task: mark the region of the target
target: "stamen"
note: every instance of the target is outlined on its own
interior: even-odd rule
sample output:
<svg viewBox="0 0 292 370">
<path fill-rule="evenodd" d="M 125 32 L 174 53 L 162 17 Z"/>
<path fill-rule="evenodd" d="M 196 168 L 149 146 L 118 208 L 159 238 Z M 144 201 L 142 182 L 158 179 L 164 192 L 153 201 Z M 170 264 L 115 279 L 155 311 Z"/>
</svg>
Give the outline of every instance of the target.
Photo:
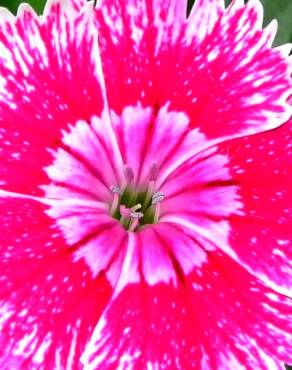
<svg viewBox="0 0 292 370">
<path fill-rule="evenodd" d="M 115 186 L 111 186 L 110 189 L 113 193 L 116 193 L 121 195 L 122 193 L 122 191 L 119 187 Z"/>
<path fill-rule="evenodd" d="M 154 181 L 154 183 L 157 179 L 159 171 L 159 167 L 157 162 L 155 160 L 152 164 L 150 172 L 150 181 Z"/>
<path fill-rule="evenodd" d="M 165 198 L 165 194 L 162 192 L 160 191 L 156 193 L 152 196 L 152 205 L 155 205 L 161 202 Z"/>
<path fill-rule="evenodd" d="M 112 204 L 110 209 L 110 213 L 113 215 L 116 211 L 119 203 L 119 198 L 122 194 L 122 192 L 120 188 L 116 186 L 111 186 L 110 189 L 111 191 L 114 195 Z"/>
<path fill-rule="evenodd" d="M 128 219 L 133 218 L 139 218 L 143 217 L 143 213 L 139 212 L 135 212 L 141 208 L 141 204 L 138 204 L 130 208 L 128 208 L 124 205 L 121 205 L 119 209 L 120 211 L 121 217 L 120 222 L 125 226 L 127 226 Z"/>
<path fill-rule="evenodd" d="M 157 162 L 153 162 L 151 167 L 149 179 L 149 182 L 146 195 L 143 203 L 142 210 L 145 211 L 149 205 L 150 201 L 154 191 L 155 186 L 155 182 L 158 176 L 159 167 L 158 166 Z"/>
<path fill-rule="evenodd" d="M 131 219 L 132 219 L 129 226 L 129 232 L 134 232 L 137 227 L 138 225 L 139 227 L 139 220 L 143 217 L 143 213 L 141 212 L 132 212 L 131 215 Z"/>
<path fill-rule="evenodd" d="M 160 212 L 160 204 L 163 200 L 165 196 L 163 192 L 159 191 L 155 192 L 156 181 L 158 174 L 158 166 L 156 162 L 153 162 L 149 175 L 149 179 L 147 191 L 146 191 L 142 184 L 139 192 L 133 184 L 129 184 L 134 181 L 134 175 L 132 169 L 127 165 L 124 166 L 124 180 L 122 188 L 115 186 L 111 186 L 110 189 L 113 194 L 113 200 L 109 210 L 114 218 L 119 220 L 124 229 L 130 231 L 135 231 L 139 230 L 147 225 L 159 222 Z M 141 217 L 144 220 L 140 221 Z"/>
<path fill-rule="evenodd" d="M 131 218 L 131 210 L 124 205 L 121 205 L 119 209 L 120 211 L 121 219 L 120 217 L 120 222 L 126 229 L 129 223 L 129 219 Z"/>
<path fill-rule="evenodd" d="M 120 211 L 121 217 L 120 221 L 124 227 L 130 231 L 135 231 L 135 230 L 139 224 L 139 220 L 145 215 L 141 212 L 136 212 L 137 210 L 141 208 L 141 204 L 138 204 L 131 208 L 127 208 L 125 205 L 121 205 L 119 209 Z M 130 218 L 130 223 L 129 221 Z"/>
<path fill-rule="evenodd" d="M 124 167 L 124 172 L 125 178 L 127 182 L 127 184 L 130 184 L 134 179 L 134 174 L 131 168 L 126 164 Z"/>
<path fill-rule="evenodd" d="M 141 212 L 131 212 L 131 218 L 135 219 L 139 219 L 143 217 L 143 213 Z"/>
<path fill-rule="evenodd" d="M 157 203 L 155 206 L 155 211 L 153 221 L 154 225 L 156 222 L 157 224 L 159 219 L 160 213 L 160 203 Z"/>
<path fill-rule="evenodd" d="M 158 223 L 159 218 L 160 214 L 160 206 L 161 200 L 162 202 L 165 197 L 165 194 L 162 192 L 158 192 L 154 194 L 152 198 L 152 205 L 154 206 L 155 210 L 154 214 L 153 223 Z"/>
</svg>

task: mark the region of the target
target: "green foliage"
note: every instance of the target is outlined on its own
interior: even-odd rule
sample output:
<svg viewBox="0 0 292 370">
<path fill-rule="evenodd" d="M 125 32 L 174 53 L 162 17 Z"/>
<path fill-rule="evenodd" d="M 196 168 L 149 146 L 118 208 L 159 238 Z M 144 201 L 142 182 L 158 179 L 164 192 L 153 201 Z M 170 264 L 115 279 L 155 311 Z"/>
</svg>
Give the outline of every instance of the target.
<svg viewBox="0 0 292 370">
<path fill-rule="evenodd" d="M 292 0 L 261 0 L 264 6 L 265 12 L 265 17 L 266 23 L 275 17 L 278 21 L 279 26 L 275 44 L 283 44 L 292 41 Z"/>
<path fill-rule="evenodd" d="M 8 8 L 11 12 L 16 13 L 18 6 L 23 2 L 25 2 L 31 4 L 32 6 L 39 14 L 42 13 L 43 8 L 45 3 L 45 0 L 28 0 L 24 1 L 16 0 L 0 0 L 0 6 Z"/>
</svg>

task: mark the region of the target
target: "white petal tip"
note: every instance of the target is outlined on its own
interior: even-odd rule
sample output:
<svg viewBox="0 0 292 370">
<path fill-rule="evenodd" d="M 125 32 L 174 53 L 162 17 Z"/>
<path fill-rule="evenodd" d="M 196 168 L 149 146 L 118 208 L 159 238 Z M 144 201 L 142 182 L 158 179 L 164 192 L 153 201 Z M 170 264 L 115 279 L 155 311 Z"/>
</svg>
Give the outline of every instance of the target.
<svg viewBox="0 0 292 370">
<path fill-rule="evenodd" d="M 264 16 L 264 9 L 262 4 L 260 0 L 249 0 L 247 4 L 248 7 L 253 8 L 254 8 L 258 16 L 258 22 L 262 28 Z"/>
<path fill-rule="evenodd" d="M 264 29 L 265 34 L 266 34 L 268 39 L 269 39 L 268 45 L 271 47 L 275 39 L 278 29 L 278 21 L 275 19 L 273 19 Z"/>
<path fill-rule="evenodd" d="M 17 13 L 17 17 L 22 17 L 24 13 L 29 13 L 33 15 L 35 17 L 37 17 L 37 15 L 35 11 L 31 6 L 30 4 L 26 3 L 21 3 L 19 7 L 18 8 Z"/>
<path fill-rule="evenodd" d="M 4 7 L 0 7 L 0 22 L 1 24 L 8 21 L 15 21 L 16 18 L 8 9 Z"/>
<path fill-rule="evenodd" d="M 280 51 L 281 55 L 285 57 L 288 57 L 292 50 L 292 43 L 287 43 L 282 45 L 275 48 L 275 49 Z"/>
<path fill-rule="evenodd" d="M 231 11 L 236 11 L 236 10 L 241 8 L 244 7 L 245 3 L 244 5 L 244 0 L 233 0 L 227 8 L 228 9 L 233 10 Z"/>
<path fill-rule="evenodd" d="M 59 4 L 59 5 L 64 13 L 69 15 L 76 12 L 76 10 L 73 6 L 72 1 L 68 0 L 47 0 L 45 6 L 43 14 L 45 18 L 47 16 L 51 13 L 53 7 Z"/>
</svg>

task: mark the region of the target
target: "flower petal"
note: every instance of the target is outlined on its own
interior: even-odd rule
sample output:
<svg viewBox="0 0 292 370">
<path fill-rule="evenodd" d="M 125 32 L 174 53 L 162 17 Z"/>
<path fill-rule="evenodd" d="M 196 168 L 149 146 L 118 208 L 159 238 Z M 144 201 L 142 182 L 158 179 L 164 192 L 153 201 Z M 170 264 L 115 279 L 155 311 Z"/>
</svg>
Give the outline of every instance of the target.
<svg viewBox="0 0 292 370">
<path fill-rule="evenodd" d="M 116 152 L 113 148 L 108 130 L 106 129 L 112 124 L 107 125 L 106 113 L 103 111 L 102 118 L 94 117 L 88 122 L 79 120 L 74 127 L 70 126 L 69 132 L 63 130 L 63 136 L 56 151 L 50 150 L 54 159 L 50 165 L 44 169 L 51 181 L 50 185 L 44 185 L 40 186 L 45 192 L 47 198 L 58 199 L 78 199 L 82 198 L 102 201 L 100 202 L 110 203 L 112 199 L 112 194 L 109 188 L 114 184 L 120 185 L 123 165 L 118 168 L 117 156 L 120 159 L 120 153 L 115 157 Z"/>
<path fill-rule="evenodd" d="M 100 114 L 104 107 L 101 78 L 101 73 L 97 45 L 97 35 L 92 19 L 93 13 L 92 4 L 87 4 L 80 10 L 81 1 L 54 1 L 48 3 L 43 17 L 37 17 L 30 8 L 25 6 L 21 7 L 17 18 L 9 17 L 4 15 L 1 19 L 0 32 L 0 47 L 1 51 L 0 64 L 0 135 L 1 139 L 0 150 L 0 176 L 1 186 L 9 191 L 13 191 L 40 194 L 41 190 L 36 187 L 47 182 L 47 177 L 42 169 L 53 161 L 51 154 L 47 152 L 46 148 L 56 148 L 60 143 L 62 129 L 67 127 L 69 123 L 74 124 L 80 119 L 89 120 L 95 114 Z"/>
<path fill-rule="evenodd" d="M 99 229 L 93 234 L 73 245 L 68 245 L 52 220 L 45 213 L 47 206 L 30 199 L 0 198 L 0 215 L 1 219 L 0 232 L 0 273 L 0 368 L 13 368 L 18 369 L 42 367 L 75 369 L 80 367 L 79 360 L 98 320 L 112 293 L 112 285 L 116 284 L 116 277 L 120 275 L 118 256 L 113 257 L 116 248 L 123 250 L 121 242 L 126 233 L 117 223 L 112 221 L 112 226 L 105 227 L 101 222 Z"/>
<path fill-rule="evenodd" d="M 64 0 L 61 2 L 58 0 L 48 0 L 45 5 L 44 14 L 46 16 L 51 13 L 51 12 L 57 10 L 53 8 L 61 5 L 63 7 L 59 10 L 65 11 L 71 13 L 79 12 L 86 3 L 86 0 Z"/>
<path fill-rule="evenodd" d="M 195 274 L 189 278 L 196 293 L 194 299 L 196 310 L 202 314 L 200 322 L 204 333 L 201 338 L 201 343 L 209 355 L 209 361 L 207 360 L 204 368 L 273 369 L 282 369 L 281 361 L 287 361 L 291 356 L 288 343 L 291 339 L 291 314 L 292 300 L 278 294 L 267 288 L 257 279 L 253 277 L 235 262 L 230 259 L 224 254 L 216 252 L 210 252 L 208 261 L 202 274 Z M 223 365 L 226 360 L 227 364 Z"/>
<path fill-rule="evenodd" d="M 238 185 L 238 194 L 243 206 L 241 215 L 234 215 L 230 220 L 231 234 L 230 232 L 229 246 L 236 254 L 235 258 L 249 269 L 249 271 L 261 278 L 276 289 L 292 296 L 292 233 L 291 229 L 292 215 L 292 196 L 291 189 L 292 175 L 291 171 L 292 161 L 292 123 L 291 121 L 277 130 L 247 138 L 231 141 L 220 146 L 220 153 L 228 153 L 229 159 L 229 165 L 231 176 Z"/>
<path fill-rule="evenodd" d="M 197 2 L 188 21 L 184 21 L 180 15 L 170 28 L 168 21 L 172 16 L 176 1 L 170 1 L 169 12 L 154 1 L 113 1 L 105 0 L 100 2 L 97 13 L 102 59 L 110 106 L 119 115 L 125 105 L 136 105 L 138 101 L 143 105 L 159 108 L 169 102 L 171 110 L 183 112 L 189 117 L 191 127 L 200 128 L 207 137 L 221 141 L 227 138 L 251 134 L 276 127 L 288 120 L 292 111 L 286 100 L 291 92 L 291 67 L 287 57 L 282 54 L 281 50 L 270 48 L 275 34 L 275 26 L 262 30 L 262 6 L 257 0 L 250 1 L 245 5 L 240 1 L 235 1 L 228 9 L 224 10 L 221 1 L 202 0 Z M 156 14 L 161 15 L 160 22 L 156 22 Z M 207 26 L 203 20 L 208 20 Z"/>
<path fill-rule="evenodd" d="M 172 166 L 176 166 L 178 162 L 205 147 L 210 145 L 203 135 L 199 130 L 188 130 L 189 118 L 182 112 L 174 111 L 170 111 L 167 105 L 155 112 L 153 107 L 143 107 L 139 104 L 135 106 L 128 106 L 124 108 L 120 116 L 111 111 L 111 117 L 115 134 L 123 162 L 127 164 L 133 171 L 135 182 L 142 184 L 149 180 L 149 176 L 153 163 L 157 163 L 159 170 L 159 177 L 161 177 L 161 182 L 172 170 Z"/>
<path fill-rule="evenodd" d="M 187 36 L 190 39 L 195 38 L 201 41 L 209 34 L 211 33 L 219 18 L 224 11 L 225 7 L 224 0 L 208 0 L 210 1 L 202 0 L 196 0 L 191 10 L 188 21 Z M 239 4 L 238 0 L 233 3 Z"/>
<path fill-rule="evenodd" d="M 284 361 L 292 355 L 288 345 L 291 338 L 291 300 L 281 297 L 263 286 L 243 269 L 228 258 L 216 252 L 212 252 L 202 270 L 184 276 L 184 280 L 178 280 L 178 285 L 163 283 L 150 285 L 141 277 L 137 282 L 130 281 L 122 290 L 115 294 L 103 314 L 81 359 L 86 369 L 92 370 L 101 367 L 111 369 L 132 367 L 131 369 L 151 368 L 208 369 L 273 369 L 281 369 L 281 363 L 274 361 L 275 356 Z M 134 257 L 132 261 L 132 268 L 136 267 L 136 280 L 139 275 L 139 267 Z M 128 271 L 124 270 L 125 276 L 120 278 L 125 280 Z"/>
<path fill-rule="evenodd" d="M 231 175 L 228 165 L 229 159 L 226 153 L 218 153 L 215 146 L 207 150 L 204 150 L 187 161 L 169 176 L 160 189 L 167 195 L 162 205 L 162 214 L 169 215 L 174 214 L 182 216 L 190 220 L 195 224 L 197 223 L 196 218 L 204 217 L 208 217 L 220 220 L 225 219 L 232 214 L 241 213 L 241 205 L 240 198 L 237 193 L 238 191 L 238 185 Z"/>
<path fill-rule="evenodd" d="M 163 185 L 162 189 L 166 196 L 161 208 L 162 221 L 174 222 L 189 228 L 203 237 L 205 241 L 217 246 L 271 287 L 281 293 L 292 296 L 291 233 L 290 229 L 292 209 L 290 184 L 292 180 L 290 168 L 292 159 L 291 142 L 291 121 L 279 128 L 268 133 L 260 134 L 225 142 L 202 152 L 192 158 L 179 167 L 168 177 Z"/>
</svg>

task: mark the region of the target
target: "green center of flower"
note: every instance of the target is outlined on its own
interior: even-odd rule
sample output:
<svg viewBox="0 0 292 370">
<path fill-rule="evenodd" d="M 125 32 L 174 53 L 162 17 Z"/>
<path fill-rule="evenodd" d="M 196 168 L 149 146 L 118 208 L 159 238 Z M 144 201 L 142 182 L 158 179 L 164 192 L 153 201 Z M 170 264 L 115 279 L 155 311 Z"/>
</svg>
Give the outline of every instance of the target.
<svg viewBox="0 0 292 370">
<path fill-rule="evenodd" d="M 164 199 L 164 195 L 161 191 L 155 192 L 156 171 L 152 169 L 147 189 L 141 190 L 137 189 L 132 185 L 133 175 L 131 169 L 125 167 L 125 176 L 127 184 L 123 190 L 116 186 L 111 186 L 110 190 L 113 192 L 113 200 L 110 207 L 110 213 L 112 217 L 120 221 L 124 228 L 129 231 L 137 231 L 150 224 L 154 224 L 159 221 L 160 209 L 160 202 Z"/>
</svg>

